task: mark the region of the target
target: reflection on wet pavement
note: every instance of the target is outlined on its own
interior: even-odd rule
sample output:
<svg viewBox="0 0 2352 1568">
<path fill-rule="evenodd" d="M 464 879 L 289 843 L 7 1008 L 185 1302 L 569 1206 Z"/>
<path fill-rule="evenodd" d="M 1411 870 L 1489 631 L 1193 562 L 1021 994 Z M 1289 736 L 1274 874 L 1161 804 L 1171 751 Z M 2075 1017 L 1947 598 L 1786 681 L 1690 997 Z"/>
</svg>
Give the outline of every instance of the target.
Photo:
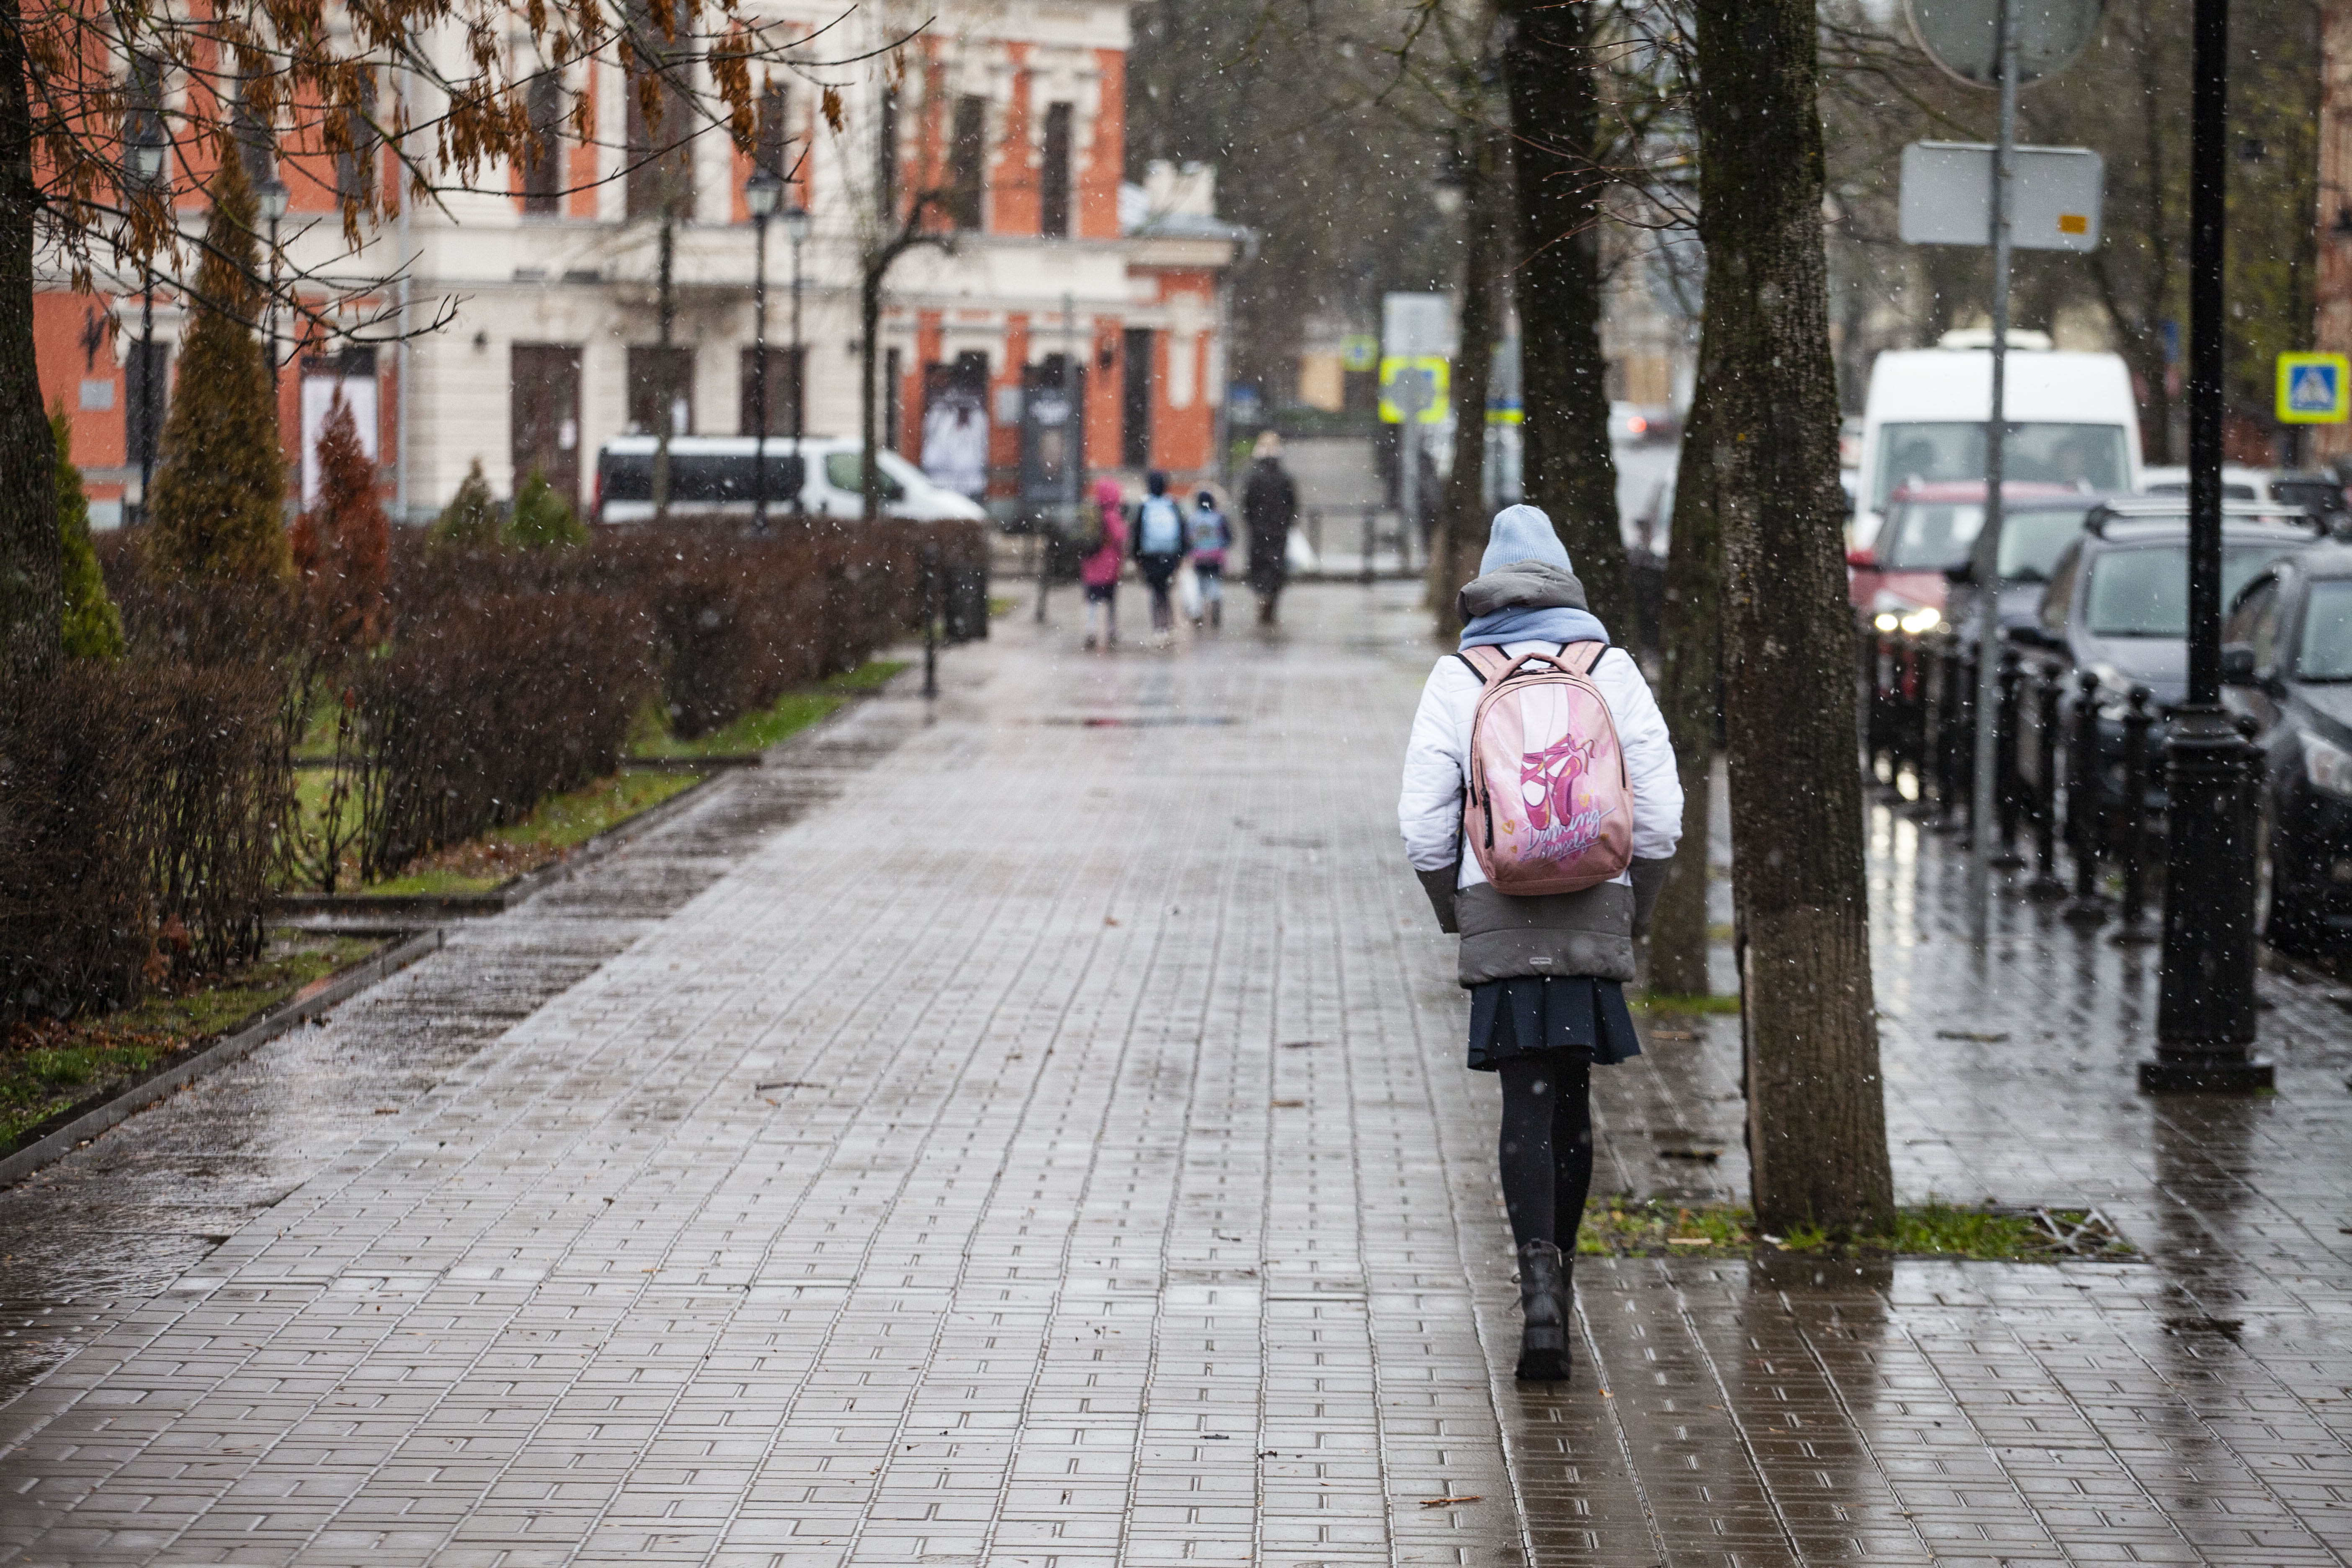
<svg viewBox="0 0 2352 1568">
<path fill-rule="evenodd" d="M 2352 1179 L 2346 986 L 2265 974 L 2275 1097 L 2148 1099 L 2133 1087 L 2153 1020 L 2153 963 L 2011 897 L 1981 960 L 1964 942 L 1958 847 L 1884 805 L 1868 821 L 1891 1137 L 1903 1198 L 2097 1205 L 2140 1251 L 2133 1261 L 2037 1265 L 1812 1259 L 1579 1258 L 1579 1372 L 1565 1388 L 1513 1384 L 1517 1291 L 1491 1165 L 1495 1085 L 1459 1068 L 1462 997 L 1393 847 L 1394 760 L 1428 658 L 1407 590 L 1301 589 L 1284 640 L 1092 661 L 1019 629 L 955 658 L 936 721 L 893 697 L 860 711 L 791 767 L 740 775 L 645 843 L 503 918 L 461 928 L 448 952 L 0 1196 L 0 1377 L 50 1375 L 0 1415 L 0 1561 L 1285 1564 L 2345 1563 L 2352 1555 Z M 1654 1032 L 1641 1059 L 1597 1076 L 1598 1188 L 1696 1204 L 1745 1198 L 1737 1018 L 1713 1016 Z M 897 830 L 952 820 L 937 843 Z"/>
</svg>

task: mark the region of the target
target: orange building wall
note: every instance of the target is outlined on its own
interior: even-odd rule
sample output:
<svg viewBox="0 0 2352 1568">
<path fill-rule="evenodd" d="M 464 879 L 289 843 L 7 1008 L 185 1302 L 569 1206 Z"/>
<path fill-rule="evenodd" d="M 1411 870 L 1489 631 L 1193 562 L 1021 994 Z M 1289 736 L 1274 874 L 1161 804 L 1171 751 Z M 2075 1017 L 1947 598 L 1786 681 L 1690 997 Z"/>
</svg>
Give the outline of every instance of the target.
<svg viewBox="0 0 2352 1568">
<path fill-rule="evenodd" d="M 103 298 L 61 290 L 37 291 L 34 300 L 34 335 L 41 403 L 46 412 L 62 403 L 71 422 L 74 462 L 81 468 L 119 466 L 125 461 L 125 402 L 127 376 L 117 362 L 108 318 L 109 302 Z M 86 410 L 79 405 L 80 386 L 84 379 L 111 383 L 113 405 L 108 410 Z M 104 336 L 91 353 L 84 341 L 94 315 Z"/>
<path fill-rule="evenodd" d="M 1076 232 L 1080 237 L 1114 239 L 1118 237 L 1118 194 L 1124 169 L 1124 52 L 1104 48 L 1096 52 L 1099 80 L 1099 102 L 1087 154 L 1076 174 Z"/>
<path fill-rule="evenodd" d="M 567 183 L 572 188 L 564 203 L 565 215 L 579 218 L 596 217 L 599 196 L 598 138 L 601 133 L 599 123 L 599 89 L 604 70 L 601 60 L 586 71 L 583 91 L 588 104 L 590 136 L 569 146 L 566 160 Z"/>
<path fill-rule="evenodd" d="M 1026 312 L 1008 312 L 1003 356 L 991 383 L 992 392 L 1020 388 L 1030 353 L 1031 319 Z M 992 481 L 991 493 L 1016 494 L 1018 487 L 1017 468 L 1020 461 L 1020 427 L 1018 423 L 995 421 L 997 399 L 992 395 L 989 411 L 991 420 L 990 467 L 1015 475 L 1007 482 Z"/>
<path fill-rule="evenodd" d="M 1123 322 L 1097 318 L 1094 329 L 1093 354 L 1087 367 L 1087 459 L 1090 470 L 1100 473 L 1120 467 L 1123 377 Z M 1107 356 L 1110 361 L 1109 369 L 1102 368 Z"/>
</svg>

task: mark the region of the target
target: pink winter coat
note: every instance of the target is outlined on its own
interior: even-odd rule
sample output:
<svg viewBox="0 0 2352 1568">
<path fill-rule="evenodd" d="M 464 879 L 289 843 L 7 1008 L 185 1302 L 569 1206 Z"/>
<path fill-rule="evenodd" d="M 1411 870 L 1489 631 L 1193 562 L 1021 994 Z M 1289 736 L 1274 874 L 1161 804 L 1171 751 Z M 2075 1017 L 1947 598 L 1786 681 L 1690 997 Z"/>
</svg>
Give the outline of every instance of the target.
<svg viewBox="0 0 2352 1568">
<path fill-rule="evenodd" d="M 1087 586 L 1106 586 L 1118 582 L 1128 542 L 1128 530 L 1116 487 L 1107 485 L 1097 489 L 1097 496 L 1102 521 L 1102 542 L 1099 547 L 1085 558 L 1081 566 L 1081 580 Z"/>
</svg>

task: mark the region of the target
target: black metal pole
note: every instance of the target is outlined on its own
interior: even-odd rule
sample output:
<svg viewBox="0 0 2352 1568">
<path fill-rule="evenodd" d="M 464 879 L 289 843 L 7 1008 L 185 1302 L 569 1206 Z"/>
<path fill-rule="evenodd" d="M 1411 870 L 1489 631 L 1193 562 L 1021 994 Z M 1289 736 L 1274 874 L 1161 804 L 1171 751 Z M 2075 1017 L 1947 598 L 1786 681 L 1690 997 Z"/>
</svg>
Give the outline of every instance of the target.
<svg viewBox="0 0 2352 1568">
<path fill-rule="evenodd" d="M 278 267 L 279 249 L 279 219 L 273 215 L 268 220 L 269 269 L 269 296 L 268 305 L 268 348 L 270 380 L 272 426 L 279 426 L 280 370 L 279 358 L 278 296 Z"/>
<path fill-rule="evenodd" d="M 2221 703 L 2223 416 L 2228 31 L 2228 0 L 2194 0 L 2190 163 L 2189 333 L 2187 393 L 2189 471 L 2188 700 L 2170 716 L 2167 776 L 2167 877 L 2156 1058 L 2139 1065 L 2139 1083 L 2144 1089 L 2250 1089 L 2272 1087 L 2272 1068 L 2250 1054 L 2256 1034 L 2253 912 L 2254 757 Z"/>
<path fill-rule="evenodd" d="M 767 532 L 768 488 L 765 463 L 765 443 L 770 425 L 769 376 L 766 329 L 765 269 L 770 214 L 762 211 L 756 219 L 755 257 L 755 455 L 753 482 L 753 529 L 756 533 Z"/>
<path fill-rule="evenodd" d="M 1362 513 L 1361 543 L 1362 553 L 1360 572 L 1360 583 L 1368 587 L 1373 584 L 1374 578 L 1372 555 L 1375 537 L 1375 515 L 1372 508 L 1367 507 Z"/>
<path fill-rule="evenodd" d="M 938 596 L 940 583 L 940 548 L 935 542 L 924 546 L 921 558 L 923 568 L 922 599 L 924 621 L 924 695 L 927 700 L 937 697 L 937 643 L 939 625 Z"/>
<path fill-rule="evenodd" d="M 140 477 L 139 520 L 142 524 L 149 520 L 149 501 L 157 431 L 153 407 L 157 389 L 154 360 L 153 277 L 152 269 L 147 272 L 142 300 L 141 363 L 139 379 L 138 437 L 140 443 Z"/>
<path fill-rule="evenodd" d="M 2131 689 L 2123 725 L 2123 886 L 2120 923 L 2109 939 L 2118 945 L 2144 945 L 2158 940 L 2158 934 L 2146 921 L 2147 803 L 2149 780 L 2147 742 L 2156 719 L 2149 710 L 2150 691 L 2142 685 Z"/>
<path fill-rule="evenodd" d="M 2000 650 L 1997 675 L 1998 704 L 1995 727 L 1996 795 L 1998 848 L 1985 862 L 1995 868 L 2014 869 L 2026 864 L 2016 847 L 2019 820 L 2020 689 L 2021 679 L 2021 658 L 2018 649 L 2011 646 Z"/>
<path fill-rule="evenodd" d="M 796 517 L 803 516 L 806 481 L 806 456 L 804 450 L 805 356 L 803 342 L 803 304 L 802 234 L 797 226 L 792 230 L 793 265 L 792 323 L 793 402 L 793 431 L 794 464 L 800 471 L 800 479 L 793 495 L 793 510 Z"/>
</svg>

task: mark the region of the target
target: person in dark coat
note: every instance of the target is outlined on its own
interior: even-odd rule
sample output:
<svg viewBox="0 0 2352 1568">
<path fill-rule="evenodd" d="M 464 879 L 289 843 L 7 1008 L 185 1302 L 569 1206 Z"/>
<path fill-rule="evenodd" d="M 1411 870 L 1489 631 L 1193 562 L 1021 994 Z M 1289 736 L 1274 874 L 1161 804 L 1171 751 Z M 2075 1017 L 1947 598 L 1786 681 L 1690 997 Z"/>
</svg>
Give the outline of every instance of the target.
<svg viewBox="0 0 2352 1568">
<path fill-rule="evenodd" d="M 1280 437 L 1269 430 L 1258 437 L 1243 489 L 1242 513 L 1248 538 L 1248 582 L 1259 599 L 1259 625 L 1276 625 L 1279 597 L 1287 577 L 1287 541 L 1299 511 L 1297 486 L 1280 462 Z"/>
</svg>

